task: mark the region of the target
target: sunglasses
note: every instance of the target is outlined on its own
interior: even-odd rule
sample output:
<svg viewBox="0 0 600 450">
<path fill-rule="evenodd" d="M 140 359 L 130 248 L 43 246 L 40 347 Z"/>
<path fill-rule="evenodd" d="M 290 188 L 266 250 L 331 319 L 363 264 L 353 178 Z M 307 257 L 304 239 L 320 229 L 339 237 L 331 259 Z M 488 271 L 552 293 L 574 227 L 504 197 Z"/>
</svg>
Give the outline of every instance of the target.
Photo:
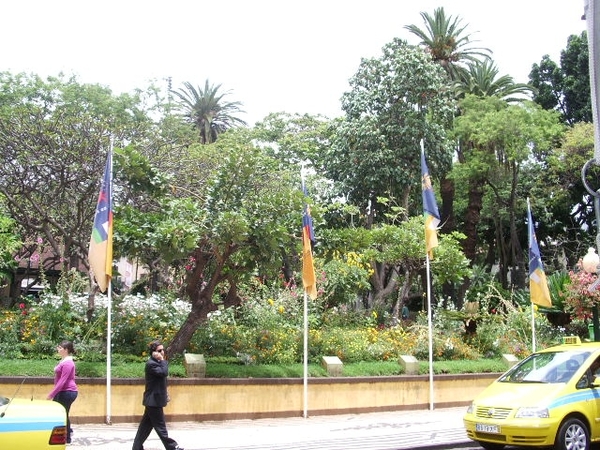
<svg viewBox="0 0 600 450">
<path fill-rule="evenodd" d="M 164 352 L 164 348 L 160 348 L 162 349 L 157 349 L 154 351 L 160 352 Z"/>
</svg>

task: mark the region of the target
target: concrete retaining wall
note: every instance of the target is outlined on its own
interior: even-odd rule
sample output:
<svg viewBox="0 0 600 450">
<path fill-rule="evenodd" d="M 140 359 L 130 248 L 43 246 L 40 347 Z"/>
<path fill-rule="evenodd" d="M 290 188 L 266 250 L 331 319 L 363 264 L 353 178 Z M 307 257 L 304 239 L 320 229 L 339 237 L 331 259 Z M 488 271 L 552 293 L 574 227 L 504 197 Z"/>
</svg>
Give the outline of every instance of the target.
<svg viewBox="0 0 600 450">
<path fill-rule="evenodd" d="M 169 392 L 171 401 L 165 410 L 168 421 L 190 421 L 302 416 L 304 409 L 304 384 L 302 379 L 191 379 L 169 378 Z M 309 378 L 307 385 L 307 415 L 325 415 L 419 409 L 428 409 L 430 402 L 430 389 L 429 376 L 402 375 L 385 377 L 355 377 Z M 78 378 L 79 395 L 71 410 L 71 420 L 75 423 L 105 423 L 109 415 L 112 423 L 137 422 L 143 413 L 141 402 L 144 385 L 144 379 L 112 379 L 110 385 L 110 413 L 107 407 L 109 395 L 106 380 L 101 378 Z M 466 374 L 462 375 L 437 375 L 433 377 L 433 405 L 437 408 L 466 405 L 500 374 Z M 52 388 L 53 378 L 37 377 L 0 377 L 0 396 L 45 399 Z"/>
</svg>

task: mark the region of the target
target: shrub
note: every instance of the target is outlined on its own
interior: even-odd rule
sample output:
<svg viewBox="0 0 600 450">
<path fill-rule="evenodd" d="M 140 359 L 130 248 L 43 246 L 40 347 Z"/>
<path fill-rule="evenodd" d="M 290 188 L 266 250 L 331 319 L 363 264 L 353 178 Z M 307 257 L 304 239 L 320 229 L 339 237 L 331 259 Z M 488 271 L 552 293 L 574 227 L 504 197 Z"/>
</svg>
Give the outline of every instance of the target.
<svg viewBox="0 0 600 450">
<path fill-rule="evenodd" d="M 240 291 L 245 301 L 240 307 L 214 311 L 194 334 L 186 351 L 205 354 L 208 358 L 236 358 L 240 363 L 281 364 L 301 363 L 303 358 L 303 292 L 293 287 L 268 286 L 255 279 L 252 285 Z M 55 344 L 63 339 L 73 340 L 80 360 L 92 363 L 106 361 L 107 296 L 96 295 L 94 313 L 88 319 L 88 295 L 68 293 L 75 282 L 61 285 L 62 294 L 43 294 L 39 300 L 28 300 L 10 309 L 4 310 L 0 316 L 0 356 L 13 358 L 22 357 L 51 358 L 55 356 Z M 433 356 L 435 360 L 463 360 L 500 357 L 504 352 L 526 357 L 531 348 L 531 305 L 522 299 L 506 298 L 506 293 L 491 286 L 485 294 L 481 289 L 478 301 L 470 302 L 467 309 L 457 310 L 450 305 L 444 308 L 438 306 L 433 311 Z M 321 356 L 336 355 L 345 363 L 395 361 L 402 354 L 413 355 L 422 361 L 429 358 L 429 327 L 427 313 L 417 314 L 416 320 L 391 327 L 383 326 L 380 313 L 354 310 L 347 304 L 329 309 L 318 299 L 309 303 L 309 361 L 319 364 Z M 165 294 L 145 296 L 138 294 L 115 297 L 113 305 L 112 335 L 113 355 L 132 355 L 137 358 L 145 357 L 148 343 L 157 338 L 169 343 L 190 312 L 189 303 Z M 551 326 L 544 315 L 535 309 L 536 337 L 539 349 L 557 341 L 566 330 Z M 586 334 L 585 323 L 573 320 L 570 328 Z M 467 320 L 477 323 L 473 333 L 465 327 Z"/>
<path fill-rule="evenodd" d="M 190 304 L 170 296 L 153 294 L 147 297 L 139 295 L 127 295 L 115 302 L 113 318 L 113 336 L 112 340 L 115 347 L 119 352 L 137 355 L 146 355 L 149 342 L 157 339 L 169 342 L 181 326 L 189 313 L 190 309 Z"/>
<path fill-rule="evenodd" d="M 24 311 L 20 308 L 4 310 L 0 312 L 0 344 L 0 357 L 3 359 L 9 359 L 21 356 L 20 347 L 20 337 L 22 328 L 23 316 Z M 24 307 L 24 303 L 20 304 Z"/>
</svg>

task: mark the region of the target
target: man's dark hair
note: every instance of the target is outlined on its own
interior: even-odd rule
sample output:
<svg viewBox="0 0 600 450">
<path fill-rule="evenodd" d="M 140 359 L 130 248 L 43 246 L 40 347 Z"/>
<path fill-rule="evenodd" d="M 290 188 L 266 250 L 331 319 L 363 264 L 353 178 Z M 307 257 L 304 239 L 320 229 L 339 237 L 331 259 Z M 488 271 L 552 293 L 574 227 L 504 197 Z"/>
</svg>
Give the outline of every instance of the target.
<svg viewBox="0 0 600 450">
<path fill-rule="evenodd" d="M 157 348 L 163 344 L 159 341 L 157 340 L 150 343 L 149 348 L 151 354 L 156 351 Z"/>
</svg>

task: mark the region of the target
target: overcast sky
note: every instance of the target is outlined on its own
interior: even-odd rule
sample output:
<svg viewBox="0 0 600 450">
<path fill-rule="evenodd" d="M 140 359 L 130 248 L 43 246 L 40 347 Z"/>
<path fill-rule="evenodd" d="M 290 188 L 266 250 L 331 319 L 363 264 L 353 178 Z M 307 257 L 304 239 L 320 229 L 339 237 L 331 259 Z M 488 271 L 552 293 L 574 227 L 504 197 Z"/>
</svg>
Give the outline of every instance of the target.
<svg viewBox="0 0 600 450">
<path fill-rule="evenodd" d="M 585 31 L 586 23 L 582 19 L 584 0 L 506 0 L 499 2 L 480 0 L 307 0 L 165 0 L 17 0 L 3 3 L 0 33 L 0 70 L 34 73 L 44 76 L 64 73 L 77 75 L 80 81 L 108 85 L 117 93 L 145 87 L 153 80 L 166 86 L 166 78 L 171 77 L 175 89 L 186 81 L 203 86 L 206 79 L 232 92 L 226 99 L 243 102 L 247 114 L 241 117 L 251 124 L 272 112 L 323 114 L 331 118 L 341 115 L 339 98 L 349 88 L 348 80 L 356 71 L 362 58 L 380 57 L 383 46 L 397 36 L 417 44 L 417 38 L 403 28 L 410 23 L 425 29 L 420 12 L 432 13 L 436 7 L 443 6 L 447 15 L 458 16 L 479 41 L 477 45 L 491 49 L 500 75 L 511 75 L 516 82 L 527 82 L 531 66 L 547 54 L 558 63 L 560 53 L 566 46 L 568 36 Z"/>
</svg>

